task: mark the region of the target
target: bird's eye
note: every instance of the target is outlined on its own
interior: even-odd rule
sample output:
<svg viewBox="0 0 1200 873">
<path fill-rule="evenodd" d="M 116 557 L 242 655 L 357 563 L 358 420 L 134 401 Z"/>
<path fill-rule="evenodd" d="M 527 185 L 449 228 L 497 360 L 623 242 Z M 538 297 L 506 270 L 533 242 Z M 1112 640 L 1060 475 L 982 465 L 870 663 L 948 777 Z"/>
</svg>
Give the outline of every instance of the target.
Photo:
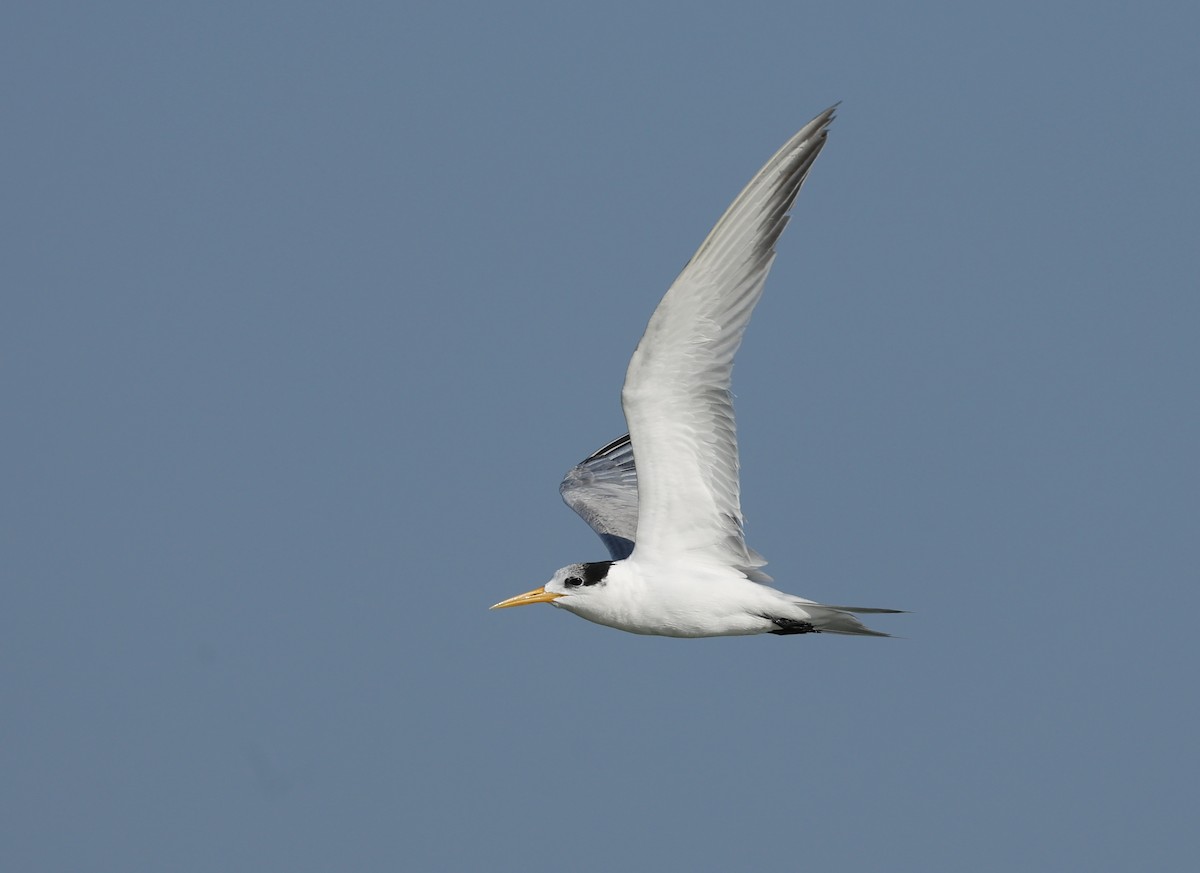
<svg viewBox="0 0 1200 873">
<path fill-rule="evenodd" d="M 572 576 L 565 579 L 564 584 L 567 587 L 577 587 L 583 584 L 583 580 L 578 577 Z"/>
</svg>

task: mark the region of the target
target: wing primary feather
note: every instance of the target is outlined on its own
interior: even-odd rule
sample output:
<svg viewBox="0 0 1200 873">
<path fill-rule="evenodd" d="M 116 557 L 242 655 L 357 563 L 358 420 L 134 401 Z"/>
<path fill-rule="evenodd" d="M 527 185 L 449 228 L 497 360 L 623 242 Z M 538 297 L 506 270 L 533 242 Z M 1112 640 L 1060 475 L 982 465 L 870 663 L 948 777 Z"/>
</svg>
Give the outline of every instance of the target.
<svg viewBox="0 0 1200 873">
<path fill-rule="evenodd" d="M 602 447 L 569 470 L 560 485 L 560 493 L 565 503 L 581 517 L 599 536 L 614 560 L 624 559 L 632 553 L 637 522 L 637 477 L 629 434 L 625 434 Z"/>
</svg>

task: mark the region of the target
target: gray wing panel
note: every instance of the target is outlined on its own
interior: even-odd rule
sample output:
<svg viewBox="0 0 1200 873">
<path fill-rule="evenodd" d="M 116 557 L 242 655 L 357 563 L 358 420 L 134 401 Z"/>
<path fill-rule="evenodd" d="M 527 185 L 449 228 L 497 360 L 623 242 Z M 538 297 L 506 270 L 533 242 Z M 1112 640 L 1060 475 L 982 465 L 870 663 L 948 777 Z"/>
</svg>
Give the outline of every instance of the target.
<svg viewBox="0 0 1200 873">
<path fill-rule="evenodd" d="M 638 510 L 637 477 L 630 437 L 626 434 L 603 447 L 568 471 L 559 488 L 564 501 L 601 537 L 613 560 L 621 560 L 632 554 L 637 526 Z"/>
</svg>

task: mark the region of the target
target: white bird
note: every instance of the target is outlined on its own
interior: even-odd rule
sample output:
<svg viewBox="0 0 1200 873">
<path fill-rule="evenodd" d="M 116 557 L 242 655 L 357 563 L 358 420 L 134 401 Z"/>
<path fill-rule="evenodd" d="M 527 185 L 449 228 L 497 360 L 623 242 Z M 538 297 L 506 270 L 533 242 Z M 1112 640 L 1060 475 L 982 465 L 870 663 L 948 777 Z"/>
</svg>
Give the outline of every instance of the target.
<svg viewBox="0 0 1200 873">
<path fill-rule="evenodd" d="M 843 634 L 888 636 L 865 627 L 852 613 L 888 613 L 896 610 L 824 605 L 768 587 L 763 558 L 745 545 L 739 495 L 739 466 L 731 388 L 732 363 L 775 256 L 775 246 L 806 175 L 824 145 L 835 106 L 809 122 L 774 155 L 733 202 L 667 292 L 653 314 L 629 364 L 622 393 L 622 403 L 629 431 L 570 470 L 559 488 L 564 499 L 603 539 L 612 560 L 572 564 L 557 571 L 546 585 L 496 604 L 493 609 L 548 602 L 593 622 L 634 633 L 680 637 L 831 632 Z"/>
</svg>

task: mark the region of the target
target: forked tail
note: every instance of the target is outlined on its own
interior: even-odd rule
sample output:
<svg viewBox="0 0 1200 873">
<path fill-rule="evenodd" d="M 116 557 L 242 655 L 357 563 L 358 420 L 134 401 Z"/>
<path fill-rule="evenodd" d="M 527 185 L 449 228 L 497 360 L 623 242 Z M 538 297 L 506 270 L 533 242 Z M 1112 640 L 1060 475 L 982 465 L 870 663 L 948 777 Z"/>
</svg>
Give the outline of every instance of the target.
<svg viewBox="0 0 1200 873">
<path fill-rule="evenodd" d="M 903 610 L 876 608 L 825 605 L 804 603 L 802 607 L 810 616 L 809 620 L 816 631 L 849 635 L 862 635 L 884 637 L 890 637 L 890 634 L 870 629 L 857 619 L 853 613 L 864 614 L 893 614 L 905 612 Z"/>
</svg>

